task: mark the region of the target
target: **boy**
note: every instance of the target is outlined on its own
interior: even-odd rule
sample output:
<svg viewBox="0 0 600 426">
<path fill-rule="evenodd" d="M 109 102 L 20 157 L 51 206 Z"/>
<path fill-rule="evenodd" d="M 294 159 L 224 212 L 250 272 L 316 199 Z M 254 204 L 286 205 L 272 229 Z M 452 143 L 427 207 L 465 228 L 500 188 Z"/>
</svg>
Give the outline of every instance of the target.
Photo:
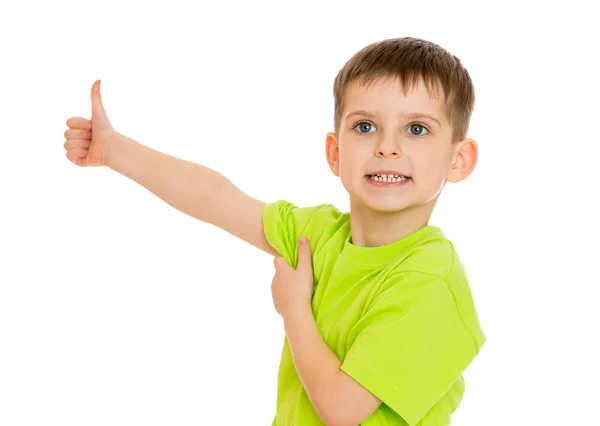
<svg viewBox="0 0 600 426">
<path fill-rule="evenodd" d="M 275 256 L 276 273 L 272 283 L 274 306 L 283 319 L 286 332 L 278 378 L 277 413 L 272 425 L 448 425 L 465 392 L 463 373 L 487 340 L 481 328 L 464 268 L 452 245 L 439 228 L 427 225 L 445 182 L 460 182 L 471 173 L 477 161 L 477 144 L 466 136 L 475 98 L 471 78 L 458 59 L 434 43 L 409 37 L 376 42 L 355 54 L 340 71 L 334 82 L 334 131 L 326 135 L 326 155 L 330 167 L 350 195 L 350 213 L 341 213 L 331 204 L 300 208 L 284 200 L 266 204 L 247 195 L 216 171 L 148 148 L 114 130 L 102 105 L 99 80 L 92 87 L 92 119 L 69 118 L 65 146 L 67 159 L 81 166 L 105 165 L 132 179 L 180 211 L 214 225 Z"/>
</svg>

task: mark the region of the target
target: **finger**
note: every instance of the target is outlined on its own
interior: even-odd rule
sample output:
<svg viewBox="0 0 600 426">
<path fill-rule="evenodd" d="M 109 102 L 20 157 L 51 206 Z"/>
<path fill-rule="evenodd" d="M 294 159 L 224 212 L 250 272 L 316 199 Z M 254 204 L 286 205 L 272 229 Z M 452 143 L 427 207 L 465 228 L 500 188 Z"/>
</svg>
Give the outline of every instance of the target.
<svg viewBox="0 0 600 426">
<path fill-rule="evenodd" d="M 312 258 L 311 254 L 311 250 L 309 242 L 307 238 L 303 236 L 299 239 L 298 244 L 298 267 L 306 267 L 311 266 Z"/>
<path fill-rule="evenodd" d="M 87 156 L 88 151 L 87 149 L 83 149 L 79 148 L 81 149 L 73 149 L 66 152 L 66 157 L 72 162 L 76 164 L 81 166 L 84 165 L 84 161 Z"/>
<path fill-rule="evenodd" d="M 112 127 L 103 104 L 102 97 L 100 89 L 101 84 L 101 80 L 96 80 L 92 87 L 91 92 L 92 113 L 93 125 L 94 130 L 104 131 L 111 127 Z"/>
<path fill-rule="evenodd" d="M 274 264 L 276 268 L 285 265 L 287 265 L 287 261 L 282 257 L 280 256 L 276 256 L 274 260 Z"/>
<path fill-rule="evenodd" d="M 68 119 L 66 123 L 68 127 L 75 129 L 91 129 L 91 121 L 88 119 L 83 118 L 79 117 L 72 117 Z"/>
<path fill-rule="evenodd" d="M 81 149 L 79 148 L 88 149 L 91 143 L 91 140 L 89 139 L 68 139 L 63 145 L 66 150 Z"/>
<path fill-rule="evenodd" d="M 91 139 L 91 131 L 86 129 L 69 129 L 64 132 L 65 139 Z"/>
</svg>

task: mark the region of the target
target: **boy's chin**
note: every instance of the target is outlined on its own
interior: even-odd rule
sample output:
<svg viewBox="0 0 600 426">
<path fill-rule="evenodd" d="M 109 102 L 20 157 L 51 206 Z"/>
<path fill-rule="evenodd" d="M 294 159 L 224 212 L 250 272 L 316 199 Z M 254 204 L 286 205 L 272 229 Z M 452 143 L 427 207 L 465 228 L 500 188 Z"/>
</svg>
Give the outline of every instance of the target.
<svg viewBox="0 0 600 426">
<path fill-rule="evenodd" d="M 363 200 L 364 205 L 372 211 L 383 214 L 388 214 L 399 213 L 406 210 L 410 207 L 410 204 L 405 200 L 398 199 L 398 197 L 380 197 L 376 200 L 370 199 Z"/>
</svg>

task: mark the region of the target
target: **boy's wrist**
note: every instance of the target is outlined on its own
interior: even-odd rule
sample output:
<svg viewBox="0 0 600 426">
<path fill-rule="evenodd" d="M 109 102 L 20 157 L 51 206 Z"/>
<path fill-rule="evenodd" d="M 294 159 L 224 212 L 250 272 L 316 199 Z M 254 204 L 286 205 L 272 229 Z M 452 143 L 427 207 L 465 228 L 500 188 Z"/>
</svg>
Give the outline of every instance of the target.
<svg viewBox="0 0 600 426">
<path fill-rule="evenodd" d="M 118 145 L 124 143 L 125 136 L 115 131 L 106 141 L 106 145 L 102 160 L 103 165 L 109 168 L 114 169 L 117 155 L 116 148 L 118 149 Z"/>
<path fill-rule="evenodd" d="M 310 303 L 302 304 L 299 303 L 293 307 L 290 307 L 282 316 L 285 325 L 286 324 L 294 323 L 299 321 L 303 321 L 309 319 L 314 319 Z"/>
</svg>

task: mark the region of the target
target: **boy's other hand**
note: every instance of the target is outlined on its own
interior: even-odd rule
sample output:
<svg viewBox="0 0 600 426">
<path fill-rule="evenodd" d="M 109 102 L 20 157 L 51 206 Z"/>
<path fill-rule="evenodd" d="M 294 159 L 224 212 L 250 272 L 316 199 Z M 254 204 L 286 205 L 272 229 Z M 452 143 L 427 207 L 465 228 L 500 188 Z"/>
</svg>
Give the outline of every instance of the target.
<svg viewBox="0 0 600 426">
<path fill-rule="evenodd" d="M 79 166 L 98 166 L 107 165 L 107 158 L 110 144 L 115 140 L 117 133 L 112 126 L 110 122 L 103 106 L 100 91 L 100 85 L 101 81 L 97 80 L 92 87 L 91 93 L 92 113 L 91 120 L 79 117 L 72 117 L 68 119 L 66 124 L 69 128 L 64 134 L 66 141 L 64 144 L 67 159 Z"/>
<path fill-rule="evenodd" d="M 284 320 L 289 316 L 293 316 L 297 310 L 302 310 L 311 309 L 314 281 L 312 263 L 312 258 L 310 244 L 306 238 L 302 237 L 299 242 L 298 253 L 298 263 L 296 269 L 289 265 L 283 257 L 279 256 L 275 257 L 274 262 L 276 270 L 271 287 L 273 299 L 276 311 L 281 315 Z"/>
</svg>

